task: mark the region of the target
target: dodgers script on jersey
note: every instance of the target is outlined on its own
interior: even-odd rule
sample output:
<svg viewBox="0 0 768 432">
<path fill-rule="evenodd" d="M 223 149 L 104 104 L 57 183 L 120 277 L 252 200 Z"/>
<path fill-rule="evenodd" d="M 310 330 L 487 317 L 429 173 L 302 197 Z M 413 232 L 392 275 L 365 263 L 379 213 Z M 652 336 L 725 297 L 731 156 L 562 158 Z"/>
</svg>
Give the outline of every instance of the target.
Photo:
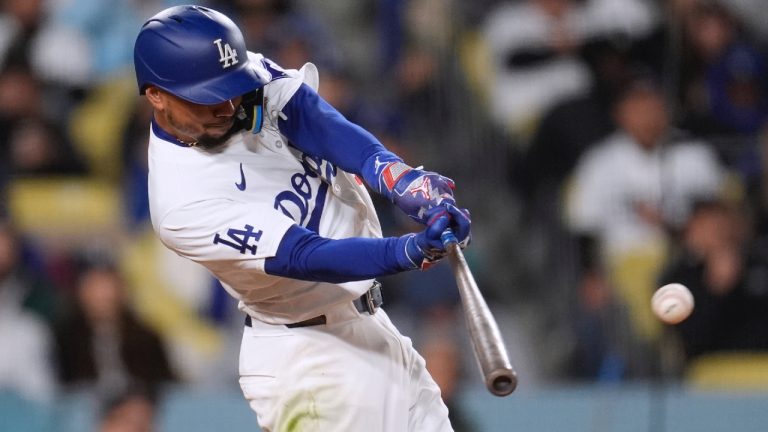
<svg viewBox="0 0 768 432">
<path fill-rule="evenodd" d="M 372 280 L 341 283 L 310 282 L 273 276 L 264 272 L 264 259 L 274 256 L 284 234 L 292 224 L 299 224 L 326 238 L 381 237 L 381 229 L 370 196 L 360 180 L 330 163 L 292 147 L 278 130 L 277 123 L 281 110 L 303 82 L 316 90 L 318 82 L 317 70 L 311 63 L 298 70 L 283 70 L 260 55 L 248 52 L 249 57 L 269 83 L 264 86 L 263 124 L 258 134 L 243 130 L 236 133 L 219 149 L 212 150 L 184 146 L 162 135 L 153 124 L 149 145 L 149 186 L 152 223 L 162 242 L 177 253 L 204 265 L 240 303 L 240 308 L 250 315 L 266 323 L 282 324 L 300 321 L 319 315 L 331 306 L 350 302 L 371 287 Z"/>
</svg>

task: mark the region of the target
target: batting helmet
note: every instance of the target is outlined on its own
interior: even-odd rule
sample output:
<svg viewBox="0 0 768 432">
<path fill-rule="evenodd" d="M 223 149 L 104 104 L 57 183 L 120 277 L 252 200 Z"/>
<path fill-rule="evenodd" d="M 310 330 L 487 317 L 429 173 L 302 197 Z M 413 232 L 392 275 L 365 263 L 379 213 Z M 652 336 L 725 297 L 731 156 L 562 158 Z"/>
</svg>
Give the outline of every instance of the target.
<svg viewBox="0 0 768 432">
<path fill-rule="evenodd" d="M 140 94 L 144 94 L 147 86 L 154 85 L 190 102 L 207 105 L 220 103 L 261 87 L 266 84 L 249 61 L 242 33 L 230 18 L 221 13 L 206 7 L 187 5 L 168 8 L 149 19 L 142 27 L 136 39 L 134 50 L 134 62 Z"/>
</svg>

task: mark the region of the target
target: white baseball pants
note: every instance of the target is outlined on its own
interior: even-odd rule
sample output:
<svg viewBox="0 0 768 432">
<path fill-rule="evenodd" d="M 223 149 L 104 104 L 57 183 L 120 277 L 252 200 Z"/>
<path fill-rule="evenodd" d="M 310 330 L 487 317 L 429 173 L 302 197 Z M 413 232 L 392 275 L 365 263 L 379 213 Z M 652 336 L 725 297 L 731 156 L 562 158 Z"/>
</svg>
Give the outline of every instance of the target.
<svg viewBox="0 0 768 432">
<path fill-rule="evenodd" d="M 448 419 L 448 411 L 441 398 L 440 390 L 425 368 L 425 361 L 414 349 L 410 339 L 400 334 L 382 309 L 371 315 L 359 313 L 351 303 L 326 313 L 327 325 L 295 328 L 269 324 L 253 319 L 251 327 L 245 327 L 240 354 L 240 384 L 245 397 L 255 412 L 263 432 L 329 432 L 333 431 L 356 432 L 442 432 L 453 431 Z"/>
</svg>

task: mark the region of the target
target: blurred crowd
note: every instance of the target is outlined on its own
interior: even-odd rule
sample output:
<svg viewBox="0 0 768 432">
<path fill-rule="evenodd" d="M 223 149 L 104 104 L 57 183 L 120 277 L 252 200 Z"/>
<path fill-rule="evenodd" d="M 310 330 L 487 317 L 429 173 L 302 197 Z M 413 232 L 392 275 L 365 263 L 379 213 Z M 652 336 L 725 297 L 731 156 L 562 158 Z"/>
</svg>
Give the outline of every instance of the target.
<svg viewBox="0 0 768 432">
<path fill-rule="evenodd" d="M 410 163 L 446 174 L 457 182 L 457 199 L 473 213 L 473 243 L 465 253 L 499 320 L 515 332 L 514 359 L 529 382 L 622 381 L 664 377 L 686 380 L 708 355 L 732 354 L 737 360 L 768 351 L 768 13 L 759 0 L 372 0 L 355 2 L 294 0 L 200 0 L 232 16 L 245 32 L 247 46 L 290 69 L 311 61 L 320 68 L 320 94 L 352 121 L 362 125 Z M 144 20 L 165 7 L 189 2 L 176 0 L 0 0 L 0 385 L 35 401 L 52 402 L 60 392 L 91 391 L 104 402 L 103 430 L 118 430 L 122 410 L 144 410 L 149 423 L 159 392 L 167 385 L 236 386 L 238 349 L 242 318 L 222 288 L 204 271 L 164 250 L 150 231 L 146 192 L 146 148 L 150 110 L 137 94 L 132 65 L 133 40 Z M 466 420 L 452 401 L 476 368 L 467 352 L 458 296 L 446 265 L 384 279 L 386 306 L 413 338 L 451 406 L 457 431 Z M 652 291 L 666 282 L 682 282 L 692 290 L 697 306 L 689 320 L 676 327 L 663 327 L 650 313 Z M 394 235 L 416 228 L 387 202 L 377 201 L 385 234 Z"/>
<path fill-rule="evenodd" d="M 498 117 L 496 123 L 516 139 L 510 158 L 510 179 L 523 203 L 523 220 L 536 226 L 525 238 L 543 248 L 542 256 L 529 267 L 535 285 L 548 288 L 537 295 L 552 318 L 544 333 L 556 335 L 554 372 L 566 378 L 609 381 L 673 377 L 694 381 L 724 365 L 708 361 L 707 355 L 728 353 L 736 369 L 761 359 L 759 376 L 764 376 L 768 316 L 765 235 L 765 166 L 768 108 L 765 28 L 755 3 L 722 0 L 630 1 L 535 0 L 499 5 L 500 12 L 482 28 L 487 40 L 492 69 L 490 105 Z M 652 315 L 648 301 L 657 287 L 669 282 L 684 282 L 693 292 L 697 305 L 691 318 L 676 328 L 664 327 Z M 499 21 L 507 14 L 527 23 L 516 26 L 514 43 L 506 36 L 511 30 Z M 536 99 L 531 109 L 513 106 L 516 93 Z M 741 384 L 767 385 L 746 375 Z M 555 280 L 548 271 L 558 267 Z"/>
</svg>

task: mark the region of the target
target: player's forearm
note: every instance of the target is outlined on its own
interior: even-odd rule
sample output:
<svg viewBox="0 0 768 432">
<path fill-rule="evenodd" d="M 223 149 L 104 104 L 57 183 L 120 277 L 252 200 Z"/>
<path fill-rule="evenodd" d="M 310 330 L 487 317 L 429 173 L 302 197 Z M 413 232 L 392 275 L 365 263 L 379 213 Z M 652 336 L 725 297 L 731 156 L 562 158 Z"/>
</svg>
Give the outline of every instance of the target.
<svg viewBox="0 0 768 432">
<path fill-rule="evenodd" d="M 424 257 L 410 236 L 385 238 L 362 238 L 332 239 L 324 238 L 302 227 L 295 225 L 288 230 L 282 240 L 275 256 L 266 260 L 265 271 L 269 274 L 297 279 L 337 283 L 358 280 L 370 279 L 416 268 Z"/>
</svg>

